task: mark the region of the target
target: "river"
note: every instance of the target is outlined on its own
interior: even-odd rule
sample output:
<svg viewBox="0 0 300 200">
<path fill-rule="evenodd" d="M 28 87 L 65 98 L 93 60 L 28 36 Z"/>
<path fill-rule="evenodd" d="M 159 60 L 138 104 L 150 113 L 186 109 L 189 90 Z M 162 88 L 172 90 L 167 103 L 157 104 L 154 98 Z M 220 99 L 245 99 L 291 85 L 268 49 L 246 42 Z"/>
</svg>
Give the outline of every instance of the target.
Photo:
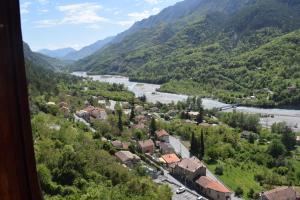
<svg viewBox="0 0 300 200">
<path fill-rule="evenodd" d="M 100 81 L 102 82 L 124 84 L 128 89 L 128 90 L 133 92 L 136 96 L 140 96 L 145 95 L 148 102 L 156 103 L 154 102 L 168 103 L 182 101 L 187 99 L 186 95 L 157 92 L 161 85 L 154 84 L 131 82 L 128 77 L 112 75 L 93 75 L 89 76 L 86 72 L 73 72 L 72 74 L 76 76 L 85 77 L 89 77 L 96 81 Z M 237 107 L 235 110 L 247 113 L 251 113 L 267 115 L 272 115 L 272 117 L 265 117 L 261 118 L 261 124 L 266 127 L 270 127 L 273 123 L 285 121 L 290 126 L 296 131 L 300 131 L 300 110 L 278 109 L 268 109 L 249 107 Z M 206 98 L 202 98 L 204 109 L 219 108 L 230 105 L 212 99 Z M 234 109 L 229 109 L 224 112 L 230 112 Z"/>
</svg>

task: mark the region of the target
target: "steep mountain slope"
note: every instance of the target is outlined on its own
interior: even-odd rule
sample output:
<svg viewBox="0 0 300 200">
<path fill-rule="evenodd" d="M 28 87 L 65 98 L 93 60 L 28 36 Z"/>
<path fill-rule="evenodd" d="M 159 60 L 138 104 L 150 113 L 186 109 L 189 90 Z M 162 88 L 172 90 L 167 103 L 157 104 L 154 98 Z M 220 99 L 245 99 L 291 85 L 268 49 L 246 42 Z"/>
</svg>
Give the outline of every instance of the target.
<svg viewBox="0 0 300 200">
<path fill-rule="evenodd" d="M 221 11 L 225 13 L 232 13 L 246 5 L 251 3 L 255 0 L 213 0 L 215 1 L 207 0 L 185 0 L 165 9 L 157 15 L 148 18 L 136 23 L 128 30 L 118 35 L 112 40 L 110 45 L 104 51 L 97 52 L 93 55 L 82 60 L 74 64 L 71 68 L 74 70 L 82 70 L 82 66 L 86 66 L 86 70 L 97 71 L 102 67 L 106 68 L 109 64 L 115 70 L 107 70 L 114 72 L 120 67 L 116 64 L 123 61 L 123 56 L 125 56 L 133 51 L 148 47 L 150 50 L 154 46 L 161 45 L 175 35 L 179 31 L 193 22 L 201 20 L 207 13 L 211 13 Z M 93 68 L 97 68 L 99 69 L 90 70 Z M 148 52 L 148 49 L 144 50 Z"/>
<path fill-rule="evenodd" d="M 33 63 L 35 63 L 35 65 L 39 66 L 42 68 L 54 71 L 60 71 L 64 69 L 67 64 L 67 63 L 55 58 L 49 57 L 39 53 L 34 52 L 30 49 L 29 45 L 24 42 L 23 43 L 24 54 L 26 61 Z"/>
<path fill-rule="evenodd" d="M 54 50 L 43 49 L 38 51 L 38 53 L 40 53 L 53 58 L 62 58 L 71 53 L 76 52 L 76 50 L 72 48 L 64 48 L 60 49 Z"/>
<path fill-rule="evenodd" d="M 92 44 L 81 49 L 77 51 L 74 51 L 69 53 L 64 56 L 63 55 L 63 59 L 68 60 L 78 60 L 93 54 L 94 53 L 99 50 L 100 50 L 111 42 L 114 38 L 115 37 L 109 37 L 103 40 L 100 40 Z"/>
<path fill-rule="evenodd" d="M 240 1 L 202 0 L 192 11 L 173 22 L 161 22 L 157 25 L 147 27 L 134 32 L 124 38 L 121 42 L 110 45 L 102 51 L 75 63 L 73 70 L 85 66 L 90 73 L 113 74 L 128 74 L 132 80 L 144 81 L 155 83 L 164 83 L 174 80 L 192 80 L 193 84 L 197 86 L 198 90 L 202 90 L 202 94 L 219 97 L 228 102 L 238 102 L 265 106 L 274 105 L 297 104 L 295 99 L 290 102 L 282 101 L 284 95 L 278 91 L 276 93 L 276 88 L 288 87 L 287 85 L 297 84 L 297 80 L 293 79 L 289 81 L 283 79 L 279 82 L 263 82 L 267 75 L 274 75 L 282 68 L 289 69 L 291 62 L 297 67 L 300 61 L 294 56 L 289 56 L 290 62 L 282 62 L 285 57 L 278 55 L 270 61 L 270 57 L 264 57 L 262 63 L 270 63 L 268 73 L 262 73 L 256 70 L 261 68 L 254 61 L 252 68 L 247 68 L 244 64 L 243 55 L 249 54 L 271 42 L 277 38 L 300 28 L 300 2 L 296 0 L 285 1 L 281 0 L 244 0 Z M 279 43 L 279 54 L 285 52 L 294 52 L 293 45 L 284 46 L 284 43 Z M 258 96 L 255 101 L 242 102 L 241 97 L 254 96 Z M 177 92 L 178 87 L 170 87 L 170 82 L 167 91 Z M 263 92 L 258 92 L 264 89 L 270 92 L 273 96 Z M 181 3 L 188 4 L 195 1 L 187 0 Z M 251 84 L 251 79 L 258 80 L 255 84 Z M 297 36 L 297 31 L 292 34 Z M 212 87 L 216 87 L 212 93 Z M 278 67 L 277 63 L 283 64 Z"/>
</svg>

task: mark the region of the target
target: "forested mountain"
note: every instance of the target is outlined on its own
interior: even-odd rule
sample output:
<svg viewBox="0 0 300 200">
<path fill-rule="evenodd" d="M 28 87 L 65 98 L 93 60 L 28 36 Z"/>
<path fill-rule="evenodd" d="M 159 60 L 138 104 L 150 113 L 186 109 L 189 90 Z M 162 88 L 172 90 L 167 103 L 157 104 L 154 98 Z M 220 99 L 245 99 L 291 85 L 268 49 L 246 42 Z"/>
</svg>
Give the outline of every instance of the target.
<svg viewBox="0 0 300 200">
<path fill-rule="evenodd" d="M 40 67 L 41 68 L 50 70 L 55 71 L 59 71 L 63 70 L 67 63 L 58 59 L 54 58 L 38 53 L 32 51 L 27 43 L 23 42 L 24 57 L 25 57 L 26 62 L 32 63 L 35 65 Z"/>
<path fill-rule="evenodd" d="M 37 51 L 40 53 L 50 57 L 57 58 L 62 58 L 71 53 L 77 52 L 76 51 L 76 50 L 72 48 L 61 48 L 63 49 L 52 50 L 44 49 Z"/>
<path fill-rule="evenodd" d="M 169 83 L 162 88 L 170 92 L 181 92 L 214 96 L 221 98 L 225 101 L 264 106 L 274 105 L 299 104 L 299 95 L 286 98 L 288 91 L 292 88 L 299 88 L 300 80 L 297 76 L 299 69 L 299 42 L 300 14 L 300 2 L 296 0 L 285 1 L 281 0 L 186 0 L 164 10 L 159 14 L 137 23 L 125 33 L 125 37 L 118 42 L 113 43 L 103 50 L 79 61 L 72 66 L 74 70 L 87 70 L 92 73 L 109 74 L 127 74 L 133 80 L 157 83 Z M 242 100 L 249 96 L 256 96 L 256 100 Z M 285 73 L 296 72 L 292 77 Z"/>
<path fill-rule="evenodd" d="M 108 37 L 108 38 L 101 40 L 98 41 L 81 49 L 77 51 L 71 52 L 64 56 L 63 59 L 66 60 L 78 60 L 91 55 L 97 51 L 100 50 L 112 41 L 114 37 Z"/>
</svg>

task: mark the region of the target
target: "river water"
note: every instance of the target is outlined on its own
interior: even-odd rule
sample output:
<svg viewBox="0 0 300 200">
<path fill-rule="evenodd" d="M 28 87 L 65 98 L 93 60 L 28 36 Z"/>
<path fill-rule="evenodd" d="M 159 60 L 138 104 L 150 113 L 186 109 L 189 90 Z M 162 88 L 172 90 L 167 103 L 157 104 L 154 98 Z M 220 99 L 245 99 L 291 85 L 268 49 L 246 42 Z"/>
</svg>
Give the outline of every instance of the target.
<svg viewBox="0 0 300 200">
<path fill-rule="evenodd" d="M 76 76 L 85 77 L 90 77 L 95 81 L 99 81 L 103 82 L 112 83 L 124 84 L 128 89 L 128 90 L 133 92 L 136 96 L 140 96 L 145 95 L 148 102 L 156 103 L 154 102 L 168 103 L 182 101 L 187 99 L 186 95 L 157 92 L 156 90 L 160 88 L 160 85 L 154 84 L 131 82 L 128 77 L 112 75 L 94 75 L 90 76 L 85 72 L 73 72 L 72 74 Z M 268 109 L 249 107 L 237 107 L 236 110 L 247 113 L 251 113 L 267 115 L 272 115 L 272 117 L 267 117 L 261 118 L 261 124 L 266 127 L 270 127 L 273 123 L 285 121 L 290 126 L 296 131 L 300 131 L 300 110 L 278 109 Z M 211 99 L 207 98 L 203 98 L 202 101 L 205 109 L 219 108 L 230 105 Z M 224 112 L 230 112 L 234 109 L 229 109 Z"/>
</svg>

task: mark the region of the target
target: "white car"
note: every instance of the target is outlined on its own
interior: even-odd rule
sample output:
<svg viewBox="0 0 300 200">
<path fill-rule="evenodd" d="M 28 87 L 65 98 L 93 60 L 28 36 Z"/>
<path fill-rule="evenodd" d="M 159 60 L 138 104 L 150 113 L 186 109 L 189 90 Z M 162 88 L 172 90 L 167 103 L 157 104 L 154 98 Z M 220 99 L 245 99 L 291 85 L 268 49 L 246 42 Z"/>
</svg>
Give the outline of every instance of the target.
<svg viewBox="0 0 300 200">
<path fill-rule="evenodd" d="M 186 188 L 185 187 L 181 187 L 176 190 L 176 194 L 180 194 L 185 192 L 186 190 Z"/>
<path fill-rule="evenodd" d="M 201 196 L 197 197 L 197 200 L 207 200 L 207 199 Z"/>
</svg>

